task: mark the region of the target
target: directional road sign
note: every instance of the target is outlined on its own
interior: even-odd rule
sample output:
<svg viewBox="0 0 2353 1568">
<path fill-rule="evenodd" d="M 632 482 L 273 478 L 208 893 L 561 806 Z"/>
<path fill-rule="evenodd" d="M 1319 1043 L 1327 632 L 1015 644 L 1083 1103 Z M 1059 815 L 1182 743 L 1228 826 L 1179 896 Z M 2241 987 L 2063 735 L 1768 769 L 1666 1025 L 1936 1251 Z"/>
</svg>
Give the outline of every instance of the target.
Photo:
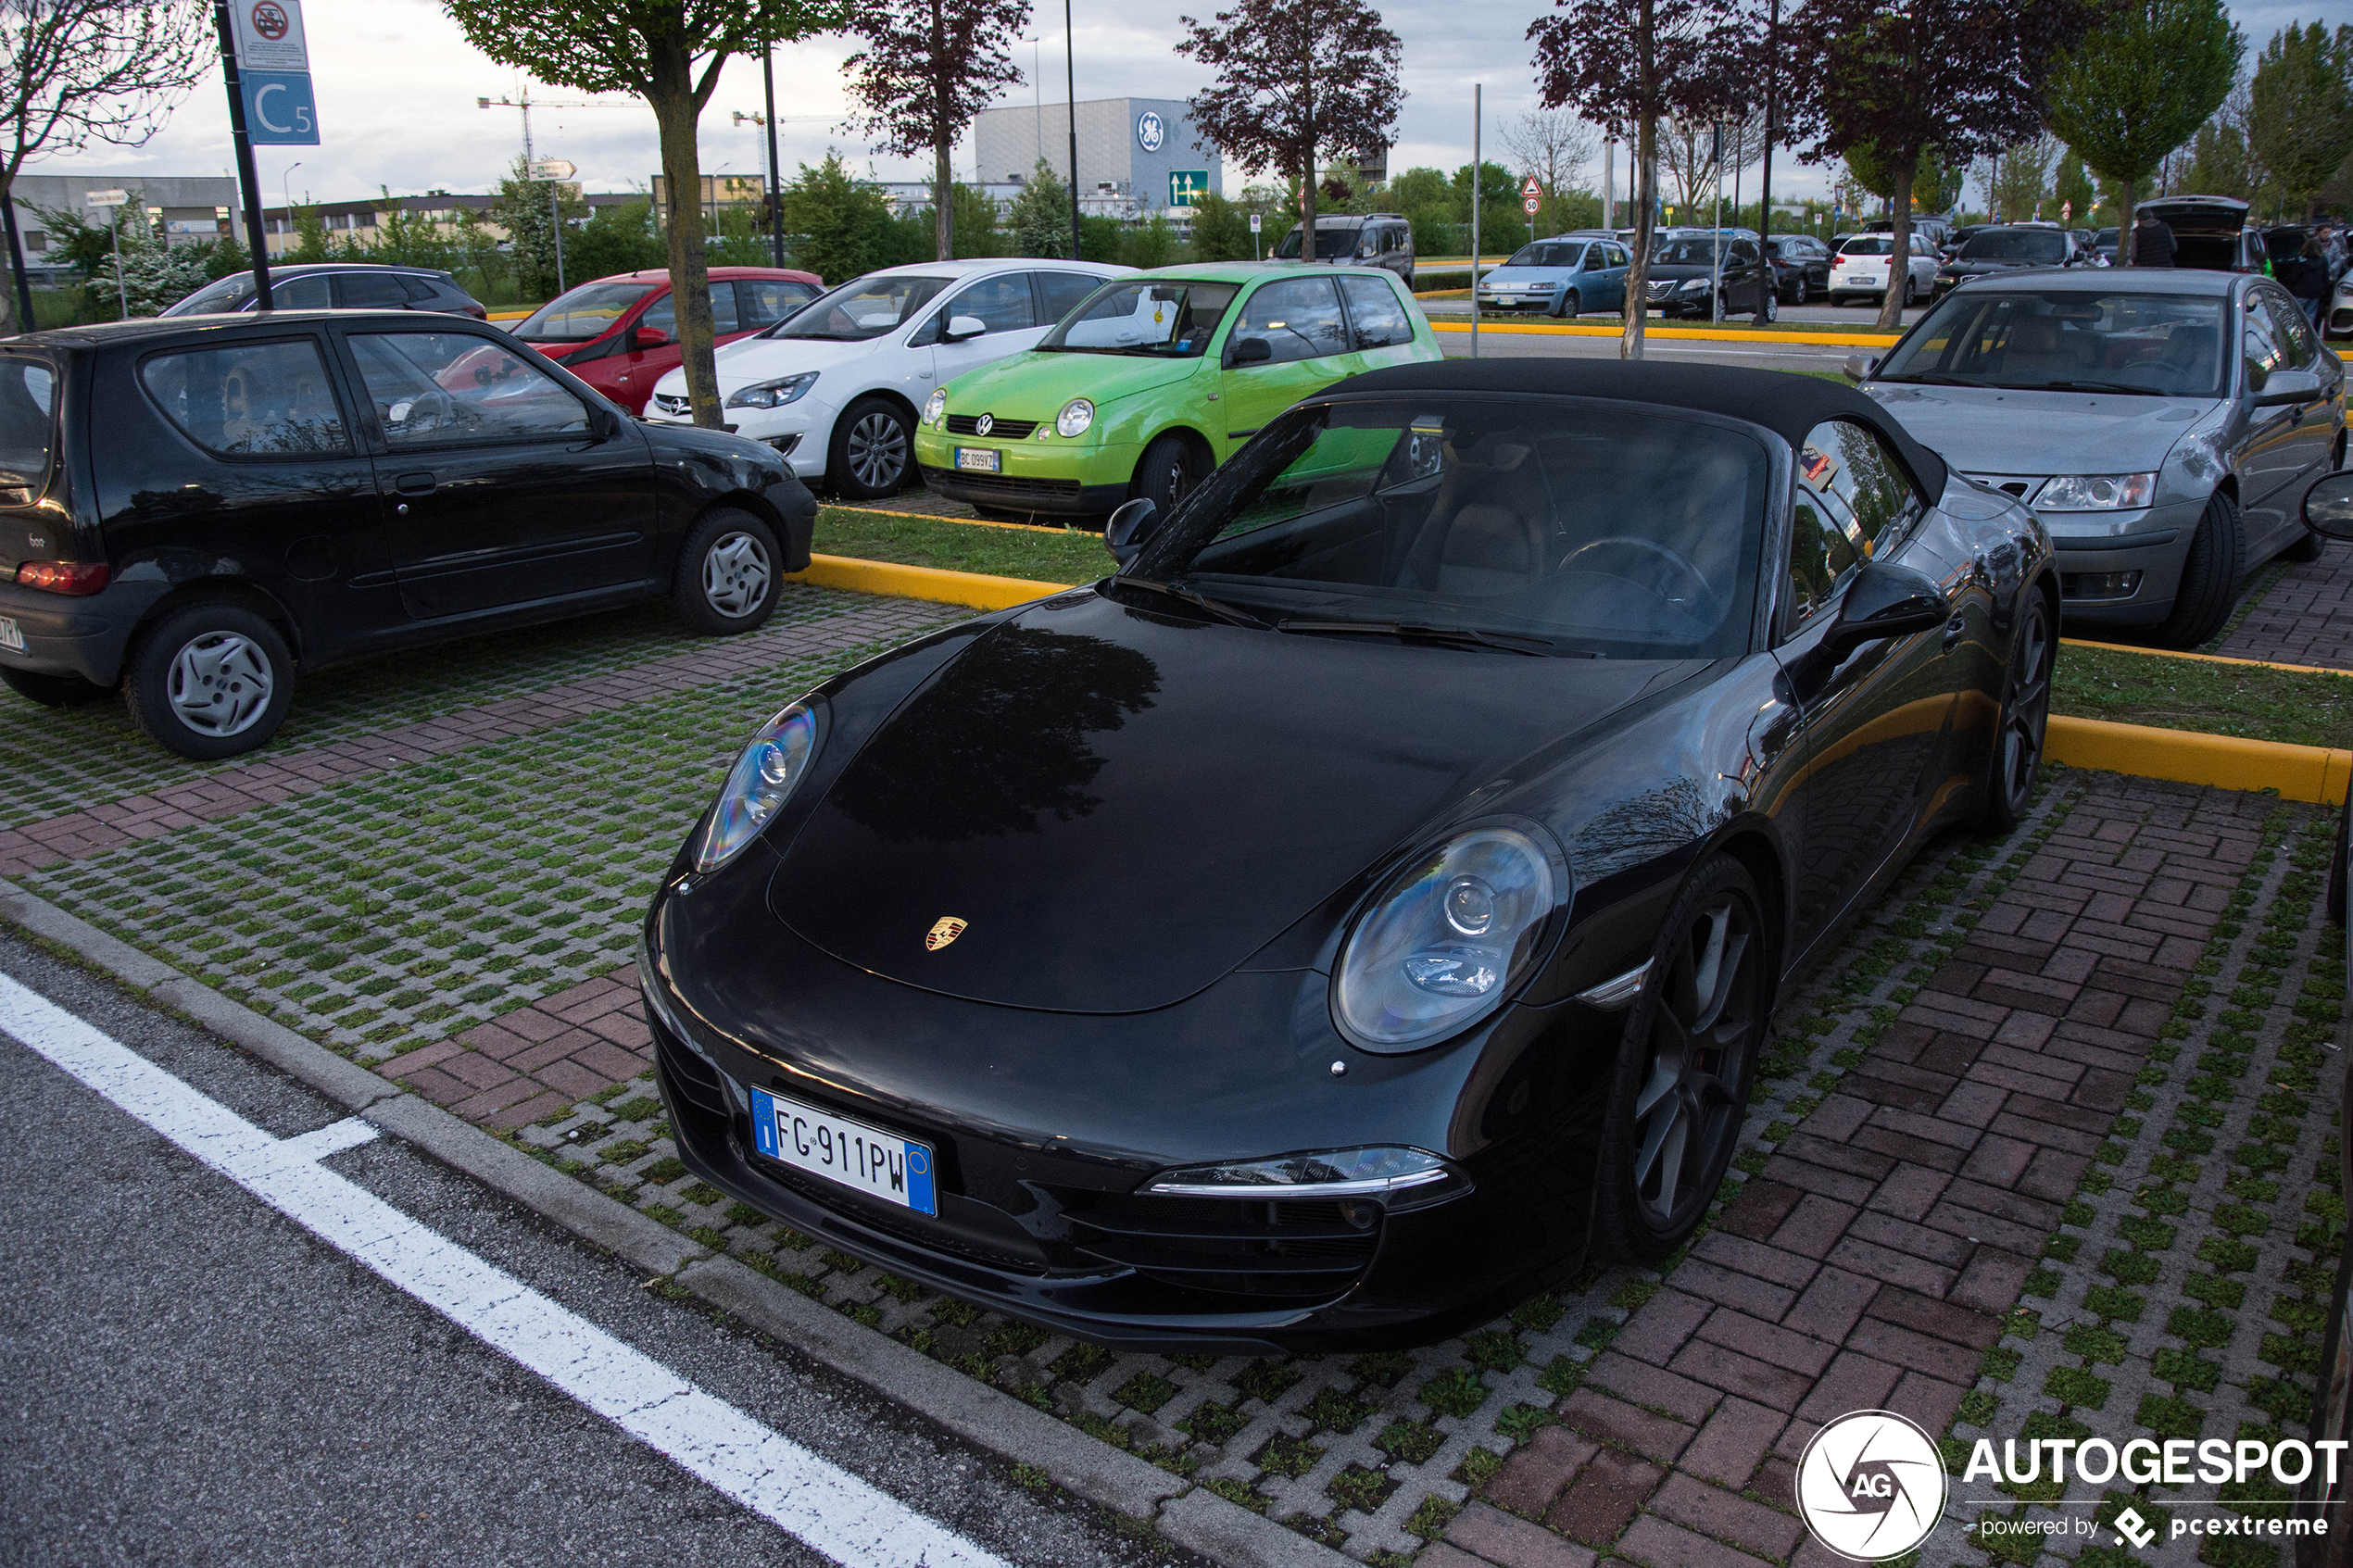
<svg viewBox="0 0 2353 1568">
<path fill-rule="evenodd" d="M 310 77 L 308 72 L 244 71 L 240 82 L 250 142 L 257 145 L 319 145 L 320 137 Z"/>
<path fill-rule="evenodd" d="M 571 180 L 577 171 L 575 165 L 567 159 L 538 159 L 530 166 L 533 177 L 539 180 L 559 182 Z"/>
<path fill-rule="evenodd" d="M 1172 170 L 1169 175 L 1169 206 L 1191 207 L 1210 190 L 1207 170 Z"/>
<path fill-rule="evenodd" d="M 120 188 L 107 188 L 85 192 L 85 204 L 92 207 L 116 207 L 129 204 L 130 196 L 126 190 Z"/>
</svg>

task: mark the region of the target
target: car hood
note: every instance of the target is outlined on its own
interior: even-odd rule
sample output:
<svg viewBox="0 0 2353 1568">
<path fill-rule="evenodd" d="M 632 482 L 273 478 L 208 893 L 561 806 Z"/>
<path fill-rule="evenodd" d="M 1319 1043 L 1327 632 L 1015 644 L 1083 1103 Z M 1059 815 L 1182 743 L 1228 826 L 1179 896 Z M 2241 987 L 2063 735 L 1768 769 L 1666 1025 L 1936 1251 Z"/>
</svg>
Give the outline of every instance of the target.
<svg viewBox="0 0 2353 1568">
<path fill-rule="evenodd" d="M 2217 406 L 2217 399 L 2149 397 L 2110 394 L 1934 386 L 1868 382 L 1862 389 L 1884 406 L 1918 441 L 1941 454 L 1951 467 L 1962 472 L 2029 475 L 2156 471 L 2177 441 Z"/>
<path fill-rule="evenodd" d="M 1542 744 L 1616 712 L 1680 664 L 1547 659 L 1245 629 L 1140 610 L 1084 592 L 1058 596 L 991 629 L 899 707 L 844 768 L 786 847 L 769 894 L 770 909 L 800 937 L 850 965 L 908 985 L 981 1002 L 1057 1011 L 1124 1014 L 1176 1004 L 1235 968 L 1350 883 L 1400 852 Z M 960 922 L 945 946 L 926 939 Z"/>
<path fill-rule="evenodd" d="M 755 336 L 719 345 L 714 352 L 716 380 L 722 396 L 742 386 L 812 370 L 820 371 L 864 358 L 880 350 L 896 351 L 896 340 L 888 334 L 879 338 L 855 343 L 799 339 L 767 339 Z M 683 367 L 673 367 L 656 383 L 656 391 L 678 395 L 686 390 Z"/>
<path fill-rule="evenodd" d="M 1032 350 L 975 370 L 950 382 L 950 408 L 958 413 L 988 410 L 1000 416 L 1048 420 L 1073 397 L 1086 396 L 1100 408 L 1116 400 L 1183 382 L 1212 362 L 1208 356 L 1189 359 L 1160 359 L 1119 355 Z"/>
<path fill-rule="evenodd" d="M 1489 270 L 1480 275 L 1482 283 L 1501 283 L 1507 286 L 1551 285 L 1569 274 L 1569 269 L 1560 267 L 1499 267 Z"/>
<path fill-rule="evenodd" d="M 1712 274 L 1713 269 L 1710 264 L 1693 263 L 1681 263 L 1670 264 L 1655 263 L 1649 269 L 1647 276 L 1650 281 L 1680 281 L 1707 278 Z M 1725 270 L 1728 272 L 1738 271 L 1738 267 L 1728 264 Z"/>
<path fill-rule="evenodd" d="M 2053 260 L 1983 257 L 1965 258 L 1953 259 L 1944 264 L 1944 270 L 1949 273 L 1970 274 L 2021 270 L 2059 268 L 2062 263 Z"/>
</svg>

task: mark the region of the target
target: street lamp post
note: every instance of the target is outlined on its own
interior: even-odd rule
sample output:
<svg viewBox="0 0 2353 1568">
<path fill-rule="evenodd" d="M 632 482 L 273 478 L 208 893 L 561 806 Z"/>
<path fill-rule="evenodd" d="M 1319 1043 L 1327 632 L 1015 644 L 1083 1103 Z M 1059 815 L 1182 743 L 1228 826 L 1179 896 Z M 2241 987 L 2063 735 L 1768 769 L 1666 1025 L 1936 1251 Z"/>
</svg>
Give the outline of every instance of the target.
<svg viewBox="0 0 2353 1568">
<path fill-rule="evenodd" d="M 773 68 L 773 50 L 772 46 L 763 50 L 762 67 L 765 99 L 769 187 L 767 192 L 774 265 L 781 270 L 786 262 L 781 195 L 781 169 L 777 137 Z"/>
<path fill-rule="evenodd" d="M 1069 153 L 1071 172 L 1071 210 L 1072 260 L 1080 259 L 1081 240 L 1075 86 L 1075 32 L 1072 26 L 1071 0 L 1065 0 L 1066 89 L 1069 95 L 1068 113 Z"/>
</svg>

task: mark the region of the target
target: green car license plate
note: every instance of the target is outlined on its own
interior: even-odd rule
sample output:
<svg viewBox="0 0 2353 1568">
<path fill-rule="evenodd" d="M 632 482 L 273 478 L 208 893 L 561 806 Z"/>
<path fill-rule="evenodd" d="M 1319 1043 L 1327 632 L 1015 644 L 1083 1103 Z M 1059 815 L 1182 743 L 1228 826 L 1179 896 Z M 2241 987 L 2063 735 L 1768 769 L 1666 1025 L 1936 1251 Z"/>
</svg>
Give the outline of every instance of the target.
<svg viewBox="0 0 2353 1568">
<path fill-rule="evenodd" d="M 954 448 L 954 466 L 958 470 L 995 473 L 1001 472 L 1001 454 L 998 449 L 960 447 Z"/>
</svg>

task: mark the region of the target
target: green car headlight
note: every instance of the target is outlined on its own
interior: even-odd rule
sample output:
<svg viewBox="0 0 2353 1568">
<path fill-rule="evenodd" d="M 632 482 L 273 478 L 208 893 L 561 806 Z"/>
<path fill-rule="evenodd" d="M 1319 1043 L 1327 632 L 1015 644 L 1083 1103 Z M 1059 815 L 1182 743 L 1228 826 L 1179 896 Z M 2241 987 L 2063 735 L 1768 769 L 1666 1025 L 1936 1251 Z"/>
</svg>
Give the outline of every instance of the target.
<svg viewBox="0 0 2353 1568">
<path fill-rule="evenodd" d="M 1091 425 L 1095 411 L 1094 406 L 1087 397 L 1073 398 L 1059 412 L 1054 422 L 1057 433 L 1066 438 L 1075 437 L 1084 433 Z"/>
</svg>

